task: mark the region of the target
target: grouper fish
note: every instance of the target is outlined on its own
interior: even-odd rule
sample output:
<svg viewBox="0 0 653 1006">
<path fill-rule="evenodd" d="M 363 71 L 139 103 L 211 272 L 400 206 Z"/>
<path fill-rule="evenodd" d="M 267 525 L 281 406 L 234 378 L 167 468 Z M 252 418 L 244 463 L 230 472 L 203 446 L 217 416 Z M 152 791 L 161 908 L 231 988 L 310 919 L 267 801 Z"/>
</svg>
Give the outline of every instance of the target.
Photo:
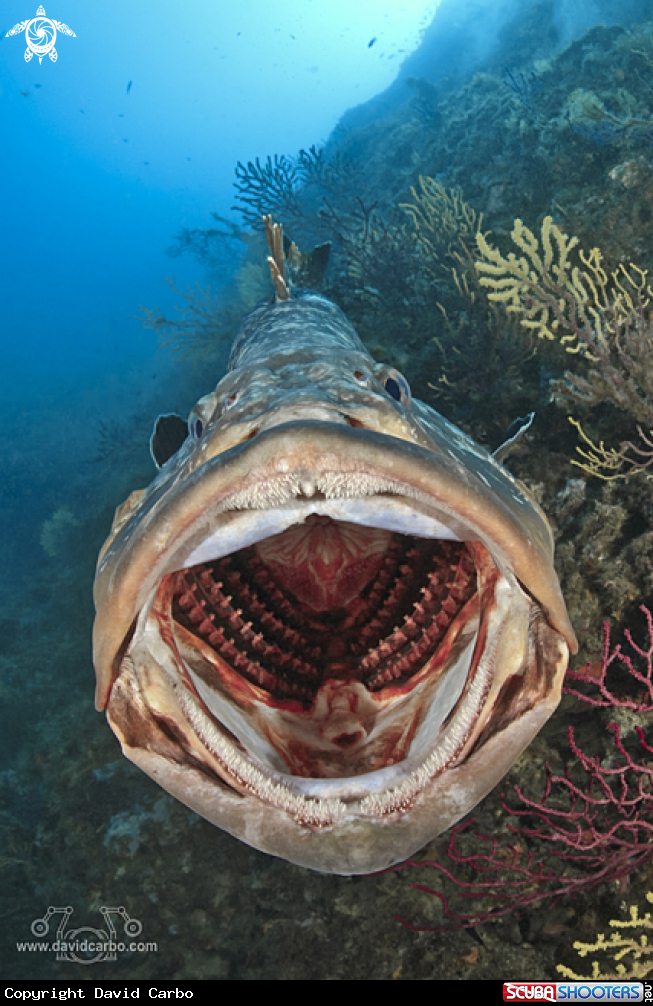
<svg viewBox="0 0 653 1006">
<path fill-rule="evenodd" d="M 407 381 L 397 370 L 373 360 L 340 309 L 317 291 L 292 285 L 289 264 L 299 253 L 284 251 L 280 228 L 266 219 L 275 297 L 254 307 L 236 336 L 226 376 L 195 407 L 172 449 L 158 448 L 160 471 L 148 489 L 133 493 L 117 511 L 111 533 L 99 556 L 95 586 L 94 656 L 98 700 L 127 757 L 188 807 L 253 847 L 314 870 L 346 875 L 374 872 L 404 859 L 459 820 L 499 781 L 557 707 L 569 652 L 578 649 L 553 566 L 553 541 L 546 517 L 529 492 L 504 466 L 429 406 L 412 398 Z"/>
</svg>

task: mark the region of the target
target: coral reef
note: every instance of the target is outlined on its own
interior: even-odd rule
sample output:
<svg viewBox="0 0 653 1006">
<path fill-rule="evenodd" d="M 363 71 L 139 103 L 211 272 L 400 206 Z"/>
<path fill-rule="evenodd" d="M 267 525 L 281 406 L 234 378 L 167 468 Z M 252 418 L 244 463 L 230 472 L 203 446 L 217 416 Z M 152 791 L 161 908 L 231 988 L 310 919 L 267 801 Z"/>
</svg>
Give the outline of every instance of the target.
<svg viewBox="0 0 653 1006">
<path fill-rule="evenodd" d="M 586 688 L 564 688 L 565 693 L 595 709 L 607 709 L 618 722 L 607 722 L 606 729 L 612 741 L 606 744 L 603 757 L 589 752 L 577 742 L 573 725 L 567 728 L 568 750 L 562 771 L 555 772 L 546 761 L 543 794 L 537 798 L 527 796 L 521 785 L 514 785 L 512 796 L 501 795 L 502 827 L 489 834 L 471 830 L 473 819 L 453 827 L 446 850 L 446 859 L 411 860 L 393 870 L 430 869 L 438 872 L 442 888 L 413 883 L 413 888 L 439 898 L 446 922 L 436 927 L 400 922 L 417 931 L 445 928 L 451 924 L 462 928 L 480 925 L 546 900 L 556 905 L 562 897 L 573 896 L 625 878 L 653 861 L 653 749 L 646 740 L 644 730 L 653 709 L 653 616 L 643 605 L 648 641 L 641 647 L 627 630 L 625 644 L 612 645 L 609 624 L 604 622 L 603 656 L 599 663 L 589 662 L 583 671 L 569 673 L 568 679 Z"/>
<path fill-rule="evenodd" d="M 634 348 L 629 356 L 623 344 L 636 319 L 642 318 L 653 296 L 648 280 L 648 273 L 631 263 L 628 269 L 622 265 L 609 276 L 603 266 L 601 250 L 595 246 L 588 254 L 582 248 L 578 249 L 579 266 L 570 254 L 577 248 L 578 238 L 569 238 L 547 215 L 542 223 L 540 248 L 539 239 L 517 218 L 511 236 L 523 255 L 518 258 L 513 251 L 505 256 L 488 242 L 481 231 L 475 236 L 481 257 L 475 264 L 482 286 L 489 289 L 488 297 L 492 302 L 504 304 L 508 312 L 519 314 L 521 325 L 534 331 L 538 337 L 553 340 L 558 338 L 568 353 L 579 354 L 601 366 L 604 384 L 609 384 L 616 404 L 632 412 L 647 406 L 635 387 L 624 390 L 624 376 L 610 358 L 610 347 L 623 359 L 622 371 L 633 365 Z M 576 390 L 577 397 L 596 402 L 605 399 L 606 393 L 586 382 L 589 387 L 584 397 Z"/>
<path fill-rule="evenodd" d="M 623 90 L 617 92 L 617 100 L 622 110 L 622 116 L 616 115 L 607 110 L 603 103 L 594 92 L 583 88 L 578 88 L 569 95 L 565 105 L 566 118 L 575 132 L 594 143 L 604 145 L 621 142 L 653 144 L 653 119 L 641 118 L 628 114 L 635 104 L 633 97 Z"/>
<path fill-rule="evenodd" d="M 653 426 L 653 331 L 649 309 L 653 295 L 647 271 L 633 264 L 621 265 L 608 276 L 597 246 L 587 252 L 578 247 L 578 238 L 567 236 L 548 215 L 542 223 L 541 242 L 518 218 L 510 236 L 523 254 L 519 257 L 512 251 L 506 256 L 490 244 L 483 233 L 476 234 L 480 256 L 475 265 L 491 302 L 504 304 L 508 312 L 518 315 L 521 325 L 536 332 L 539 338 L 558 339 L 568 353 L 581 355 L 588 364 L 586 375 L 566 371 L 564 379 L 550 382 L 554 399 L 562 404 L 576 403 L 586 407 L 608 402 L 638 422 L 639 445 L 626 440 L 616 449 L 594 444 L 577 421 L 573 420 L 585 446 L 577 449 L 581 460 L 572 462 L 586 472 L 609 480 L 628 476 L 653 464 L 653 444 L 650 431 Z"/>
<path fill-rule="evenodd" d="M 474 413 L 476 436 L 490 441 L 498 439 L 514 417 L 513 409 L 525 408 L 530 396 L 537 395 L 537 365 L 533 365 L 533 339 L 512 318 L 507 319 L 488 299 L 474 267 L 473 246 L 483 219 L 458 189 L 448 189 L 432 178 L 420 176 L 417 185 L 410 188 L 410 200 L 402 201 L 386 216 L 376 203 L 366 204 L 361 197 L 349 213 L 340 213 L 327 201 L 323 214 L 347 277 L 331 281 L 329 293 L 340 302 L 375 355 L 395 361 L 398 366 L 415 365 L 415 393 L 447 408 L 453 419 L 465 426 Z M 404 361 L 398 355 L 403 351 L 408 355 Z M 488 391 L 493 405 L 488 409 Z"/>
<path fill-rule="evenodd" d="M 630 918 L 626 920 L 611 919 L 609 924 L 613 931 L 607 940 L 604 933 L 599 933 L 593 943 L 574 942 L 573 947 L 581 958 L 591 954 L 600 953 L 615 962 L 613 967 L 603 964 L 600 959 L 591 961 L 592 975 L 579 975 L 572 968 L 558 964 L 556 970 L 565 978 L 582 981 L 631 980 L 638 980 L 643 978 L 653 970 L 653 961 L 649 959 L 653 951 L 648 934 L 653 928 L 653 923 L 649 911 L 640 917 L 638 905 L 631 905 L 629 909 Z M 630 936 L 621 934 L 627 929 L 639 930 L 638 934 Z M 646 899 L 653 904 L 653 893 L 647 892 Z"/>
<path fill-rule="evenodd" d="M 651 598 L 653 589 L 653 533 L 650 528 L 653 517 L 653 487 L 645 478 L 628 485 L 616 482 L 601 484 L 574 478 L 567 480 L 555 498 L 546 497 L 544 502 L 552 519 L 557 536 L 556 563 L 572 621 L 588 656 L 597 657 L 601 620 L 607 617 L 624 626 L 637 624 L 637 605 L 639 597 Z"/>
<path fill-rule="evenodd" d="M 473 299 L 466 279 L 473 262 L 471 250 L 482 227 L 483 215 L 478 213 L 464 198 L 461 189 L 447 190 L 439 181 L 420 175 L 418 187 L 411 187 L 412 202 L 399 204 L 412 222 L 412 235 L 429 270 L 450 273 L 460 292 Z M 463 269 L 460 279 L 457 272 Z"/>
<path fill-rule="evenodd" d="M 527 71 L 521 70 L 515 71 L 506 66 L 503 81 L 524 108 L 532 115 L 537 117 L 541 114 L 537 109 L 537 100 L 542 90 L 542 85 L 538 73 L 534 70 Z"/>
</svg>

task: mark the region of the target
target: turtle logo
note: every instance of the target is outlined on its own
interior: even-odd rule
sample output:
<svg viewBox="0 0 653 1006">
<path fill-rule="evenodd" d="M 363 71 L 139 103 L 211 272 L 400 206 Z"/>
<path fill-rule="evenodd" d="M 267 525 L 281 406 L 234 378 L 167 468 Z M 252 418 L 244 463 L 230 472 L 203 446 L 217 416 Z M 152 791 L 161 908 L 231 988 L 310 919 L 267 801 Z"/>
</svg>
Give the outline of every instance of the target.
<svg viewBox="0 0 653 1006">
<path fill-rule="evenodd" d="M 64 23 L 45 17 L 45 10 L 43 6 L 39 6 L 35 17 L 16 24 L 7 32 L 5 37 L 19 34 L 24 31 L 27 44 L 27 48 L 24 54 L 25 62 L 30 62 L 34 55 L 38 55 L 40 64 L 44 55 L 48 54 L 52 62 L 56 62 L 58 56 L 55 46 L 57 31 L 68 36 L 76 37 L 75 33 Z"/>
</svg>

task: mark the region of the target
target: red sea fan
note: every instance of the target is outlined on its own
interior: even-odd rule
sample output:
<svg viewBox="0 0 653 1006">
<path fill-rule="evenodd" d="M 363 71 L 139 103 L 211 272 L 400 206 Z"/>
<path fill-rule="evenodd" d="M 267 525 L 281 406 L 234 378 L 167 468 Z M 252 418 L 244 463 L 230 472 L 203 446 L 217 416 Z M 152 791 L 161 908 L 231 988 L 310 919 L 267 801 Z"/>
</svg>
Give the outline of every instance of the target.
<svg viewBox="0 0 653 1006">
<path fill-rule="evenodd" d="M 640 608 L 646 620 L 648 635 L 648 649 L 643 649 L 636 644 L 628 629 L 624 634 L 631 650 L 644 661 L 645 670 L 644 674 L 636 668 L 630 655 L 623 652 L 620 643 L 611 650 L 610 625 L 606 620 L 603 624 L 603 656 L 598 675 L 594 674 L 592 664 L 588 663 L 583 672 L 567 671 L 566 679 L 583 683 L 599 689 L 600 699 L 571 688 L 563 688 L 564 692 L 574 696 L 584 702 L 596 707 L 627 709 L 638 715 L 653 711 L 653 614 L 642 604 Z M 621 664 L 627 675 L 641 686 L 640 693 L 636 700 L 616 696 L 607 684 L 608 673 L 613 666 Z"/>
<path fill-rule="evenodd" d="M 608 709 L 631 727 L 637 740 L 615 722 L 606 723 L 611 736 L 605 756 L 589 754 L 578 745 L 571 725 L 568 729 L 567 760 L 561 775 L 554 773 L 547 762 L 544 793 L 538 800 L 529 797 L 516 785 L 510 798 L 500 795 L 506 826 L 501 835 L 486 835 L 472 829 L 473 819 L 453 827 L 446 854 L 448 862 L 410 860 L 394 870 L 434 868 L 441 876 L 441 889 L 417 883 L 410 886 L 439 898 L 449 925 L 419 926 L 398 917 L 405 926 L 416 931 L 473 927 L 545 900 L 552 902 L 626 877 L 653 858 L 653 752 L 637 719 L 653 711 L 653 615 L 642 605 L 647 627 L 648 645 L 642 649 L 626 630 L 627 652 L 620 643 L 612 648 L 609 623 L 604 623 L 603 655 L 599 666 L 588 663 L 582 672 L 569 671 L 567 679 L 584 687 L 563 690 L 589 706 Z"/>
</svg>

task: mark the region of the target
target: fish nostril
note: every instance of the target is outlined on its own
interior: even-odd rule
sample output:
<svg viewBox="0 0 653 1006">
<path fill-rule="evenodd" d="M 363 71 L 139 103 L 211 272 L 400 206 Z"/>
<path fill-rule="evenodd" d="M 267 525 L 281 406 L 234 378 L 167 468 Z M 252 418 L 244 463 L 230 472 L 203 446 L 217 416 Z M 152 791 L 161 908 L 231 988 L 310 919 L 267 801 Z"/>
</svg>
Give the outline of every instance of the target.
<svg viewBox="0 0 653 1006">
<path fill-rule="evenodd" d="M 411 404 L 411 396 L 410 387 L 404 376 L 392 368 L 386 375 L 383 382 L 383 386 L 388 395 L 394 400 L 403 404 L 405 408 L 410 408 Z"/>
<path fill-rule="evenodd" d="M 401 391 L 397 381 L 394 378 L 390 377 L 385 381 L 385 389 L 391 397 L 397 401 L 401 401 Z"/>
</svg>

